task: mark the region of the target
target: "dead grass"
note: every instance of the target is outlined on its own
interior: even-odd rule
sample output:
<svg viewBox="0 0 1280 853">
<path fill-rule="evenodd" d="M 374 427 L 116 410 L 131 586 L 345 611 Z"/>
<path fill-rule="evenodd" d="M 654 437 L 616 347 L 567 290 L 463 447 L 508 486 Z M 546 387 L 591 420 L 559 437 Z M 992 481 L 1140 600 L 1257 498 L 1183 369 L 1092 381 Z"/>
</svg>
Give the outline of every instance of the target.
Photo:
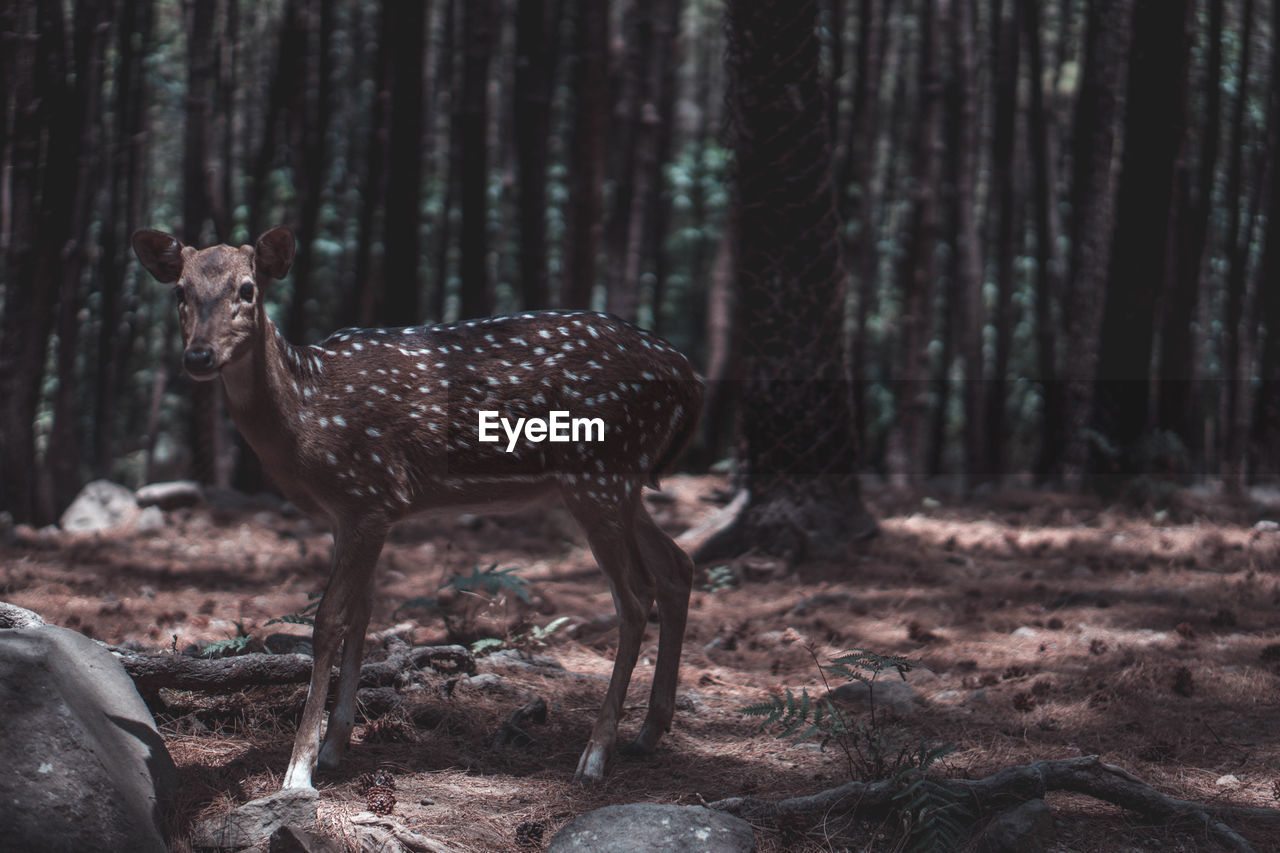
<svg viewBox="0 0 1280 853">
<path fill-rule="evenodd" d="M 513 849 L 520 825 L 541 825 L 544 842 L 576 814 L 613 802 L 694 803 L 747 794 L 779 798 L 816 792 L 846 779 L 844 753 L 776 740 L 737 712 L 769 691 L 817 683 L 806 642 L 829 654 L 857 646 L 919 658 L 930 667 L 909 677 L 928 705 L 889 726 L 903 739 L 956 744 L 942 771 L 972 777 L 1031 760 L 1099 753 L 1176 798 L 1274 807 L 1279 750 L 1280 626 L 1280 534 L 1253 530 L 1259 510 L 1188 501 L 1164 517 L 1053 495 L 1013 493 L 983 503 L 929 505 L 877 496 L 884 534 L 844 564 L 807 565 L 780 576 L 757 563 L 731 567 L 748 581 L 710 592 L 702 566 L 691 608 L 676 728 L 649 760 L 618 759 L 604 784 L 585 791 L 570 781 L 612 665 L 614 632 L 552 637 L 546 650 L 565 666 L 567 675 L 504 666 L 502 691 L 459 687 L 446 698 L 442 678 L 428 678 L 398 722 L 358 726 L 348 763 L 339 773 L 319 775 L 322 825 L 332 836 L 350 838 L 349 816 L 365 807 L 356 779 L 380 767 L 395 772 L 398 820 L 468 850 Z M 294 628 L 265 622 L 303 609 L 327 572 L 328 535 L 309 521 L 262 512 L 254 516 L 197 509 L 173 513 L 169 527 L 153 536 L 87 539 L 0 550 L 0 597 L 106 641 L 164 648 L 226 639 L 242 628 L 258 636 Z M 535 595 L 530 606 L 506 599 L 476 616 L 480 631 L 568 616 L 581 623 L 613 610 L 608 591 L 570 521 L 556 510 L 505 517 L 426 520 L 399 528 L 383 555 L 372 630 L 413 618 L 418 644 L 449 640 L 441 620 L 405 602 L 434 595 L 446 574 L 491 564 L 522 567 Z M 184 849 L 184 826 L 276 788 L 287 759 L 301 697 L 297 688 L 264 688 L 229 697 L 186 698 L 190 707 L 160 722 L 184 782 L 175 810 L 175 849 Z M 1143 825 L 1127 812 L 1086 799 L 1055 794 L 1051 801 L 1060 824 L 1054 850 L 1210 850 L 1211 843 L 1182 831 Z M 760 827 L 760 850 L 895 849 L 893 828 L 833 821 L 817 826 Z M 673 477 L 653 513 L 674 532 L 695 523 L 714 508 L 701 500 L 720 480 Z M 533 694 L 547 699 L 548 723 L 528 727 L 532 744 L 493 749 L 494 729 Z M 633 681 L 623 737 L 642 719 L 657 643 L 652 630 Z M 1280 846 L 1259 827 L 1237 826 L 1261 850 Z"/>
</svg>

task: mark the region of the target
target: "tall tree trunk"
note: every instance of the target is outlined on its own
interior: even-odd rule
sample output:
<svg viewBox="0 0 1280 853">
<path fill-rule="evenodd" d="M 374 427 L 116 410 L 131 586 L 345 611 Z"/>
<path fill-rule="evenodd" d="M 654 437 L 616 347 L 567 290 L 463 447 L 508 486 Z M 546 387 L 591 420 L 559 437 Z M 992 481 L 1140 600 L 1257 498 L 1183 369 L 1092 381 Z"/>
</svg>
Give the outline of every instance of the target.
<svg viewBox="0 0 1280 853">
<path fill-rule="evenodd" d="M 384 31 L 390 38 L 390 63 L 392 78 L 389 133 L 387 202 L 384 229 L 385 246 L 382 303 L 376 317 L 381 325 L 410 325 L 421 321 L 419 263 L 421 254 L 419 237 L 422 172 L 422 132 L 424 49 L 428 5 L 426 1 L 407 3 L 384 0 L 383 13 L 390 29 Z"/>
<path fill-rule="evenodd" d="M 1273 284 L 1280 279 L 1280 169 L 1275 165 L 1280 152 L 1280 51 L 1272 47 L 1266 147 L 1267 160 L 1271 165 L 1266 190 L 1270 199 L 1261 261 L 1258 273 L 1257 304 L 1257 317 L 1262 333 L 1258 370 L 1260 381 L 1254 404 L 1252 432 L 1256 454 L 1255 465 L 1257 474 L 1272 478 L 1280 476 L 1280 289 Z M 1280 3 L 1272 3 L 1271 33 L 1280 33 Z"/>
<path fill-rule="evenodd" d="M 1231 144 L 1225 191 L 1229 211 L 1225 239 L 1225 252 L 1228 265 L 1222 332 L 1223 396 L 1221 414 L 1223 445 L 1222 476 L 1224 493 L 1233 497 L 1242 496 L 1246 482 L 1246 458 L 1248 427 L 1247 386 L 1251 369 L 1251 336 L 1244 326 L 1247 279 L 1253 219 L 1244 222 L 1244 207 L 1247 203 L 1243 175 L 1246 146 L 1245 130 L 1253 37 L 1254 0 L 1244 0 L 1242 7 L 1241 44 L 1236 84 L 1237 95 L 1232 115 L 1230 136 Z"/>
<path fill-rule="evenodd" d="M 1188 0 L 1136 0 L 1133 17 L 1133 41 L 1130 53 L 1127 102 L 1142 107 L 1127 110 L 1112 255 L 1099 345 L 1098 380 L 1094 418 L 1097 430 L 1119 453 L 1120 471 L 1137 472 L 1141 451 L 1139 444 L 1149 425 L 1150 374 L 1157 308 L 1168 261 L 1169 213 L 1175 174 L 1175 165 L 1185 114 L 1184 104 L 1189 59 Z"/>
<path fill-rule="evenodd" d="M 859 0 L 858 23 L 858 51 L 855 62 L 856 75 L 846 148 L 845 171 L 838 181 L 838 199 L 849 199 L 843 212 L 848 224 L 847 261 L 857 292 L 854 327 L 850 344 L 850 359 L 855 433 L 861 437 L 866 436 L 867 418 L 866 390 L 869 384 L 869 322 L 876 297 L 876 213 L 878 206 L 873 180 L 880 126 L 880 86 L 884 75 L 886 19 L 892 4 L 884 3 L 877 11 L 875 0 Z"/>
<path fill-rule="evenodd" d="M 186 28 L 188 63 L 183 179 L 183 216 L 182 241 L 189 246 L 204 246 L 205 223 L 212 223 L 212 199 L 210 182 L 209 145 L 215 81 L 214 59 L 217 46 L 213 37 L 216 0 L 191 0 L 187 7 Z M 227 444 L 223 422 L 221 390 L 216 382 L 191 382 L 191 399 L 189 429 L 193 476 L 203 482 L 225 486 L 229 485 L 229 472 L 224 471 L 222 463 Z"/>
<path fill-rule="evenodd" d="M 799 557 L 842 554 L 850 543 L 875 532 L 875 523 L 862 506 L 858 491 L 856 450 L 844 364 L 842 320 L 845 276 L 840 259 L 840 234 L 832 183 L 829 124 L 816 35 L 817 0 L 731 0 L 727 14 L 733 84 L 737 189 L 740 216 L 738 277 L 744 348 L 744 368 L 741 461 L 750 501 L 735 527 L 708 543 L 704 553 L 752 548 Z"/>
<path fill-rule="evenodd" d="M 1133 0 L 1095 0 L 1089 5 L 1081 89 L 1076 105 L 1072 149 L 1073 179 L 1071 193 L 1072 233 L 1069 282 L 1064 301 L 1067 329 L 1065 350 L 1073 355 L 1065 366 L 1065 418 L 1067 444 L 1064 456 L 1064 484 L 1073 491 L 1083 487 L 1091 464 L 1092 438 L 1090 430 L 1094 402 L 1104 288 L 1110 263 L 1112 228 L 1115 217 L 1115 150 L 1118 138 L 1117 125 L 1124 112 L 1124 82 Z"/>
<path fill-rule="evenodd" d="M 566 235 L 564 287 L 560 302 L 567 307 L 590 307 L 597 274 L 597 257 L 602 231 L 604 161 L 607 127 L 609 57 L 608 52 L 609 24 L 609 0 L 579 0 L 577 14 L 577 65 L 574 77 L 575 97 L 570 159 L 569 194 Z"/>
<path fill-rule="evenodd" d="M 49 506 L 37 507 L 37 462 L 35 426 L 58 287 L 60 241 L 52 229 L 64 228 L 70 214 L 72 182 L 64 179 L 76 166 L 67 156 L 67 135 L 56 133 L 55 122 L 66 110 L 66 53 L 61 5 L 38 2 L 9 3 L 0 8 L 0 20 L 5 32 L 17 34 L 0 54 L 10 107 L 3 115 L 9 148 L 9 182 L 6 280 L 0 325 L 0 391 L 6 404 L 0 408 L 0 504 L 19 521 L 42 523 L 52 520 Z"/>
<path fill-rule="evenodd" d="M 993 86 L 994 120 L 991 154 L 994 187 L 993 200 L 995 211 L 990 243 L 995 260 L 996 302 L 993 319 L 995 342 L 990 380 L 986 390 L 983 429 L 986 444 L 983 455 L 985 477 L 998 480 L 1005 472 L 1008 443 L 1007 418 L 1009 365 L 1011 361 L 1014 325 L 1013 298 L 1016 287 L 1015 261 L 1020 252 L 1018 222 L 1021 196 L 1016 165 L 1017 98 L 1020 51 L 1019 47 L 1021 4 L 996 2 L 992 4 L 993 60 Z"/>
<path fill-rule="evenodd" d="M 546 307 L 550 304 L 547 251 L 547 175 L 549 155 L 552 86 L 555 68 L 555 36 L 559 30 L 559 20 L 547 0 L 520 0 L 516 10 L 516 53 L 512 108 L 514 123 L 519 232 L 519 285 L 522 307 L 529 309 Z"/>
<path fill-rule="evenodd" d="M 1058 325 L 1054 318 L 1054 306 L 1060 300 L 1062 263 L 1058 249 L 1060 235 L 1059 204 L 1056 163 L 1056 118 L 1053 97 L 1045 95 L 1045 70 L 1039 0 L 1017 0 L 1021 5 L 1027 46 L 1030 100 L 1029 106 L 1028 137 L 1034 189 L 1034 210 L 1036 241 L 1036 287 L 1035 298 L 1036 358 L 1043 399 L 1040 448 L 1035 470 L 1038 480 L 1047 481 L 1059 478 L 1065 443 L 1063 416 L 1063 388 L 1058 369 Z"/>
<path fill-rule="evenodd" d="M 355 285 L 345 301 L 338 318 L 339 325 L 371 326 L 380 314 L 383 290 L 377 283 L 377 266 L 373 249 L 380 220 L 378 213 L 386 206 L 388 182 L 387 169 L 390 156 L 391 108 L 394 83 L 392 60 L 392 34 L 398 23 L 390 3 L 382 3 L 379 13 L 378 36 L 373 69 L 374 93 L 372 98 L 365 166 L 360 193 L 361 202 L 358 217 L 358 235 L 353 264 Z M 451 10 L 453 0 L 445 0 Z"/>
<path fill-rule="evenodd" d="M 122 4 L 117 27 L 117 57 L 115 97 L 112 109 L 117 118 L 110 147 L 108 213 L 103 232 L 103 261 L 100 268 L 101 320 L 95 368 L 94 429 L 94 470 L 98 477 L 109 476 L 116 453 L 117 427 L 122 420 L 115 415 L 124 384 L 134 328 L 127 316 L 126 272 L 132 253 L 128 244 L 132 231 L 141 226 L 146 172 L 147 90 L 143 59 L 148 55 L 151 39 L 153 8 L 150 0 Z"/>
<path fill-rule="evenodd" d="M 487 236 L 489 163 L 488 158 L 488 82 L 498 10 L 494 0 L 466 0 L 462 9 L 462 40 L 463 62 L 460 126 L 462 153 L 460 192 L 461 222 L 461 316 L 468 318 L 488 315 L 492 304 L 488 267 L 489 242 Z"/>
<path fill-rule="evenodd" d="M 312 46 L 306 52 L 305 78 L 307 83 L 299 95 L 298 114 L 293 129 L 293 150 L 297 159 L 294 169 L 298 216 L 297 228 L 299 245 L 291 271 L 293 291 L 285 334 L 290 340 L 301 343 L 307 339 L 309 305 L 314 299 L 312 272 L 315 260 L 311 246 L 316 241 L 320 210 L 326 187 L 325 179 L 328 154 L 326 137 L 333 110 L 333 91 L 330 55 L 334 25 L 333 0 L 316 0 L 307 17 L 305 37 Z"/>
<path fill-rule="evenodd" d="M 958 99 L 953 141 L 951 147 L 954 191 L 953 222 L 953 284 L 955 296 L 952 306 L 957 328 L 958 348 L 962 361 L 964 426 L 963 439 L 966 489 L 971 489 L 986 479 L 990 473 L 985 467 L 984 419 L 983 330 L 985 322 L 982 249 L 976 218 L 976 191 L 978 128 L 980 97 L 975 39 L 976 13 L 973 0 L 956 0 L 956 21 L 952 28 L 953 40 L 952 47 L 958 85 Z"/>
<path fill-rule="evenodd" d="M 57 327 L 56 368 L 59 382 L 53 398 L 53 422 L 46 465 L 51 479 L 49 498 L 52 513 L 59 514 L 72 501 L 82 484 L 81 460 L 78 352 L 80 340 L 83 293 L 82 280 L 92 250 L 89 245 L 93 201 L 100 183 L 99 138 L 104 55 L 111 5 L 107 0 L 78 0 L 75 10 L 70 70 L 75 77 L 63 125 L 58 131 L 72 138 L 68 159 L 75 167 L 62 178 L 74 180 L 69 221 L 64 224 L 66 240 L 61 253 L 61 281 Z"/>
<path fill-rule="evenodd" d="M 941 34 L 948 25 L 950 0 L 923 0 L 920 13 L 921 31 L 917 141 L 914 156 L 914 178 L 909 229 L 904 239 L 907 247 L 899 272 L 902 306 L 898 360 L 899 372 L 893 379 L 897 415 L 886 460 L 891 483 L 897 488 L 920 487 L 926 460 L 929 402 L 928 355 L 933 329 L 933 303 L 937 271 L 936 250 L 941 234 L 938 193 L 942 174 L 942 111 Z"/>
</svg>

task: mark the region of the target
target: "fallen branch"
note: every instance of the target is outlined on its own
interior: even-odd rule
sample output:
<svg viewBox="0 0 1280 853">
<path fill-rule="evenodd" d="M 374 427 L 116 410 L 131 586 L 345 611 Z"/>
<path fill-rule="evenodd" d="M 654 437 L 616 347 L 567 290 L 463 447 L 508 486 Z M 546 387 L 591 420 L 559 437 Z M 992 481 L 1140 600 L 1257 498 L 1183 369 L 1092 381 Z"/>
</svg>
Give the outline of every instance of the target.
<svg viewBox="0 0 1280 853">
<path fill-rule="evenodd" d="M 1045 760 L 1006 769 L 978 780 L 950 779 L 929 780 L 925 783 L 940 793 L 971 803 L 979 814 L 999 812 L 1030 799 L 1042 798 L 1049 791 L 1065 791 L 1087 795 L 1131 810 L 1156 823 L 1196 825 L 1230 850 L 1253 851 L 1252 845 L 1219 818 L 1258 820 L 1280 825 L 1280 810 L 1222 804 L 1198 803 L 1169 797 L 1116 765 L 1103 763 L 1097 755 L 1071 759 Z M 894 809 L 893 797 L 899 789 L 890 781 L 867 783 L 856 781 L 812 795 L 772 801 L 751 797 L 727 798 L 708 805 L 754 822 L 817 817 L 839 814 L 863 817 L 883 817 Z"/>
<path fill-rule="evenodd" d="M 181 655 L 140 653 L 113 648 L 140 693 L 150 695 L 162 688 L 211 692 L 228 692 L 251 686 L 298 684 L 310 681 L 313 659 L 308 655 L 255 653 L 216 659 L 200 659 Z M 411 647 L 401 641 L 389 642 L 389 655 L 385 660 L 366 663 L 361 670 L 360 686 L 388 686 L 415 669 L 427 667 L 449 674 L 477 672 L 474 657 L 462 645 Z"/>
</svg>

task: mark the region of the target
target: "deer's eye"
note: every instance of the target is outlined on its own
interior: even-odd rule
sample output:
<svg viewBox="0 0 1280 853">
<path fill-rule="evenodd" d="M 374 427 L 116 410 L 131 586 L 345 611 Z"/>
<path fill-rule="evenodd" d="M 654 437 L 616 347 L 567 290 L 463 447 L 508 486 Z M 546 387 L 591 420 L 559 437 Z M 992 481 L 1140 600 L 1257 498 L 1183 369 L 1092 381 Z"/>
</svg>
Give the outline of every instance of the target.
<svg viewBox="0 0 1280 853">
<path fill-rule="evenodd" d="M 173 299 L 177 304 L 181 305 L 185 303 L 185 295 L 186 297 L 185 289 L 182 284 L 178 284 L 173 287 L 171 291 Z"/>
<path fill-rule="evenodd" d="M 255 287 L 253 283 L 249 282 L 244 282 L 239 286 L 238 296 L 240 301 L 251 304 L 253 302 L 255 294 Z"/>
</svg>

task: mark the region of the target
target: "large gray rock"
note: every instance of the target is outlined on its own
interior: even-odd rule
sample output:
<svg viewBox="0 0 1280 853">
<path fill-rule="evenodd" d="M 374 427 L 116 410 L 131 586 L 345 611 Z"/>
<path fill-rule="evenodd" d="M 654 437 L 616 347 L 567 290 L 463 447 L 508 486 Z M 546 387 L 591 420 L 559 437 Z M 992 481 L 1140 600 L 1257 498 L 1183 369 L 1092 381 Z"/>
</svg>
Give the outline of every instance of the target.
<svg viewBox="0 0 1280 853">
<path fill-rule="evenodd" d="M 828 697 L 856 713 L 860 713 L 874 708 L 878 710 L 886 709 L 901 716 L 908 716 L 918 711 L 925 706 L 926 701 L 914 687 L 906 682 L 895 678 L 875 681 L 874 685 L 859 681 L 852 681 L 837 687 L 829 692 Z"/>
<path fill-rule="evenodd" d="M 749 824 L 738 817 L 702 807 L 640 803 L 604 807 L 579 816 L 560 829 L 550 842 L 546 853 L 748 853 L 755 850 L 754 836 Z"/>
<path fill-rule="evenodd" d="M 159 805 L 177 788 L 177 772 L 148 711 L 120 663 L 102 647 L 77 632 L 54 626 L 0 630 L 0 767 L 0 850 L 119 851 L 166 851 Z"/>
<path fill-rule="evenodd" d="M 127 527 L 136 523 L 141 513 L 134 493 L 126 487 L 107 480 L 95 480 L 86 485 L 64 512 L 59 521 L 59 525 L 64 532 L 79 533 L 92 533 Z"/>
</svg>

